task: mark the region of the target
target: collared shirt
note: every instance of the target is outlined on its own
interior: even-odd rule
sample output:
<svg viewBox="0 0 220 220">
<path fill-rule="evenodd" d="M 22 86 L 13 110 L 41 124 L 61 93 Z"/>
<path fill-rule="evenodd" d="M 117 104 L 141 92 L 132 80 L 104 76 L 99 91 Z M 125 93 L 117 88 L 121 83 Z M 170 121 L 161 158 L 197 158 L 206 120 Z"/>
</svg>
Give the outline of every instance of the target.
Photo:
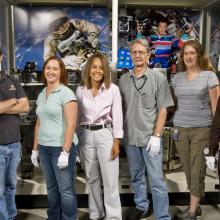
<svg viewBox="0 0 220 220">
<path fill-rule="evenodd" d="M 19 115 L 17 114 L 0 114 L 0 144 L 7 144 L 14 143 L 20 141 L 21 137 L 20 132 L 20 128 Z M 0 83 L 0 102 L 5 101 L 9 99 L 14 98 L 18 99 L 26 97 L 26 95 L 23 89 L 18 81 L 10 76 L 7 75 L 1 72 Z"/>
<path fill-rule="evenodd" d="M 170 56 L 173 51 L 173 48 L 178 49 L 180 42 L 180 40 L 176 38 L 172 35 L 170 34 L 166 34 L 161 36 L 157 33 L 158 34 L 153 34 L 148 37 L 147 38 L 148 44 L 149 42 L 150 47 L 155 49 L 155 53 L 154 56 L 151 57 L 150 61 L 150 65 L 152 68 L 156 66 L 154 65 L 158 63 L 161 65 L 161 68 L 168 68 L 170 67 L 170 63 L 169 60 Z M 137 33 L 137 39 L 144 38 L 144 37 L 141 33 Z"/>
<path fill-rule="evenodd" d="M 83 86 L 78 86 L 76 93 L 76 95 L 78 102 L 78 125 L 84 125 L 88 124 L 92 125 L 96 125 L 108 123 L 112 123 L 113 129 L 113 134 L 114 138 L 123 138 L 123 128 L 122 130 L 123 122 L 121 98 L 119 88 L 115 84 L 111 83 L 110 88 L 106 89 L 104 82 L 95 98 L 90 90 Z"/>
<path fill-rule="evenodd" d="M 147 37 L 147 39 L 148 41 L 151 46 L 151 47 L 155 48 L 156 52 L 155 53 L 155 57 L 152 59 L 150 61 L 152 67 L 155 67 L 155 64 L 159 63 L 161 66 L 161 68 L 169 68 L 170 66 L 169 59 L 170 55 L 173 51 L 173 48 L 178 48 L 179 40 L 172 35 L 170 34 L 166 34 L 162 36 L 161 36 L 158 34 L 154 34 Z"/>
<path fill-rule="evenodd" d="M 167 81 L 163 74 L 154 70 L 147 69 L 143 76 L 136 79 L 134 73 L 128 73 L 122 76 L 119 82 L 119 86 L 121 93 L 123 102 L 124 116 L 124 135 L 125 143 L 129 145 L 134 145 L 140 147 L 146 146 L 148 142 L 150 135 L 152 135 L 155 129 L 158 111 L 163 107 L 168 107 L 174 105 L 169 86 Z M 143 87 L 139 91 L 137 89 Z"/>
<path fill-rule="evenodd" d="M 38 143 L 42 145 L 47 146 L 58 147 L 63 146 L 65 133 L 66 125 L 64 114 L 64 105 L 71 101 L 76 101 L 76 98 L 72 90 L 67 87 L 63 85 L 59 85 L 46 99 L 46 88 L 44 88 L 38 97 L 37 102 L 37 106 L 36 113 L 40 121 L 40 126 L 38 132 Z M 74 133 L 73 141 L 76 145 L 78 143 L 78 139 Z"/>
</svg>

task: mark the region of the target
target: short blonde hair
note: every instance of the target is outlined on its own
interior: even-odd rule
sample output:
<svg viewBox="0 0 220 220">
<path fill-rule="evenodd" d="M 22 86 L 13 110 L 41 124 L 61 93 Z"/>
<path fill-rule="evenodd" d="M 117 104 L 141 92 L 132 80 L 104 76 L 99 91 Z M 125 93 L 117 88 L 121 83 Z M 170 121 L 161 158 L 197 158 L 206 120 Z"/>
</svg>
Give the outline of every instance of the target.
<svg viewBox="0 0 220 220">
<path fill-rule="evenodd" d="M 148 41 L 145 39 L 136 39 L 130 42 L 130 52 L 132 52 L 132 46 L 136 43 L 138 43 L 145 47 L 148 53 L 150 52 L 150 47 Z"/>
</svg>

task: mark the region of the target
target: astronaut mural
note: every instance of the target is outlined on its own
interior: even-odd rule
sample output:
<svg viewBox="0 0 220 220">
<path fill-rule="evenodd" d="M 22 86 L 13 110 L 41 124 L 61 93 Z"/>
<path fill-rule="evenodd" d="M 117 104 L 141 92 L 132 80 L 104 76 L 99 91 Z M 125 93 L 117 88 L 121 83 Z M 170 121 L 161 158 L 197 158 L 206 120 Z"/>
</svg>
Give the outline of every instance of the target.
<svg viewBox="0 0 220 220">
<path fill-rule="evenodd" d="M 167 32 L 175 36 L 184 40 L 195 39 L 199 39 L 200 23 L 200 10 L 190 10 L 166 9 L 162 10 L 146 9 L 126 9 L 122 8 L 124 9 L 119 9 L 119 46 L 122 47 L 127 47 L 127 42 L 132 40 L 136 38 L 137 30 L 137 25 L 141 26 L 142 33 L 146 37 L 157 32 L 157 25 L 160 20 L 166 20 L 168 25 L 167 26 Z M 120 39 L 120 38 L 124 38 L 124 40 Z M 187 39 L 185 34 L 187 34 Z"/>
<path fill-rule="evenodd" d="M 2 52 L 2 62 L 0 64 L 0 71 L 2 70 L 6 71 L 7 69 L 7 58 L 6 60 L 7 55 L 7 51 L 6 44 L 7 46 L 6 38 L 7 40 L 6 33 L 6 20 L 5 9 L 4 7 L 0 7 L 0 13 L 1 17 L 0 22 L 0 48 Z"/>
<path fill-rule="evenodd" d="M 210 42 L 210 48 L 209 53 L 211 61 L 215 68 L 219 71 L 220 71 L 220 24 L 219 11 L 215 10 L 213 10 L 212 13 L 211 31 Z"/>
<path fill-rule="evenodd" d="M 87 58 L 98 51 L 104 53 L 108 53 L 108 48 L 109 42 L 108 35 L 108 16 L 107 9 L 103 8 L 88 8 L 52 7 L 48 8 L 36 7 L 15 7 L 15 28 L 16 64 L 16 68 L 25 69 L 26 65 L 31 62 L 37 63 L 38 70 L 42 70 L 43 63 L 48 57 L 56 55 L 61 57 L 67 69 L 74 70 L 81 70 L 86 62 Z"/>
<path fill-rule="evenodd" d="M 175 66 L 178 61 L 178 52 L 186 40 L 199 39 L 200 25 L 200 10 L 194 10 L 164 9 L 160 10 L 156 9 L 126 9 L 122 8 L 124 9 L 119 9 L 119 35 L 118 68 L 124 69 L 122 68 L 132 69 L 133 67 L 131 62 L 129 59 L 129 42 L 139 37 L 147 39 L 150 45 L 151 49 L 151 56 L 149 64 L 151 68 L 159 67 L 160 68 L 170 68 L 171 66 Z M 160 34 L 159 25 L 161 21 L 165 32 Z M 167 58 L 166 63 L 162 62 L 162 58 Z M 127 54 L 126 58 L 122 58 L 124 54 Z M 176 72 L 175 68 L 172 72 Z M 164 50 L 166 52 L 164 55 Z"/>
</svg>

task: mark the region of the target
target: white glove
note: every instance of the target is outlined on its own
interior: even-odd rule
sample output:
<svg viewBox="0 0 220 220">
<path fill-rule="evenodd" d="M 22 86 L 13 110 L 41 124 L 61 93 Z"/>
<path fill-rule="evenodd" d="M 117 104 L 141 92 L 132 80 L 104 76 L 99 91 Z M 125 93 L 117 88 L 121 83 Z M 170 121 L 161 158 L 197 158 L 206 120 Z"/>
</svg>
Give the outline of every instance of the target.
<svg viewBox="0 0 220 220">
<path fill-rule="evenodd" d="M 98 47 L 98 43 L 99 41 L 98 37 L 96 33 L 91 33 L 88 37 L 88 42 L 91 43 L 91 44 L 93 48 L 97 48 Z"/>
<path fill-rule="evenodd" d="M 76 163 L 81 163 L 80 157 L 78 155 L 76 158 Z"/>
<path fill-rule="evenodd" d="M 62 59 L 66 67 L 68 66 L 74 68 L 79 68 L 80 65 L 84 62 L 84 58 L 81 56 L 69 55 L 63 58 Z"/>
<path fill-rule="evenodd" d="M 215 165 L 215 157 L 213 156 L 205 156 L 206 162 L 207 167 L 211 170 L 214 171 L 216 170 Z"/>
<path fill-rule="evenodd" d="M 147 145 L 146 151 L 150 153 L 148 154 L 152 157 L 153 157 L 157 156 L 160 151 L 160 144 L 161 146 L 160 140 L 161 142 L 160 137 L 152 136 L 151 136 Z"/>
<path fill-rule="evenodd" d="M 67 167 L 68 166 L 69 154 L 68 152 L 64 151 L 63 150 L 60 154 L 60 157 L 59 155 L 57 166 L 61 169 L 63 169 Z"/>
<path fill-rule="evenodd" d="M 39 151 L 37 150 L 32 150 L 31 159 L 32 164 L 36 167 L 39 167 L 38 157 L 39 153 Z"/>
</svg>

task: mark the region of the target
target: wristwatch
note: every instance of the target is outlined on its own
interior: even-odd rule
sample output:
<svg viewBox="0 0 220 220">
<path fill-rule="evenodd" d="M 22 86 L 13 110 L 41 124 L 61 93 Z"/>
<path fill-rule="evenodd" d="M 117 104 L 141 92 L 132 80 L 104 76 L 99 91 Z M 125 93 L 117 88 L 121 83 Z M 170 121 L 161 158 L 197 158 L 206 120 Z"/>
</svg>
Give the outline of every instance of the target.
<svg viewBox="0 0 220 220">
<path fill-rule="evenodd" d="M 157 133 L 152 136 L 154 136 L 160 138 L 162 136 L 158 133 Z"/>
</svg>

